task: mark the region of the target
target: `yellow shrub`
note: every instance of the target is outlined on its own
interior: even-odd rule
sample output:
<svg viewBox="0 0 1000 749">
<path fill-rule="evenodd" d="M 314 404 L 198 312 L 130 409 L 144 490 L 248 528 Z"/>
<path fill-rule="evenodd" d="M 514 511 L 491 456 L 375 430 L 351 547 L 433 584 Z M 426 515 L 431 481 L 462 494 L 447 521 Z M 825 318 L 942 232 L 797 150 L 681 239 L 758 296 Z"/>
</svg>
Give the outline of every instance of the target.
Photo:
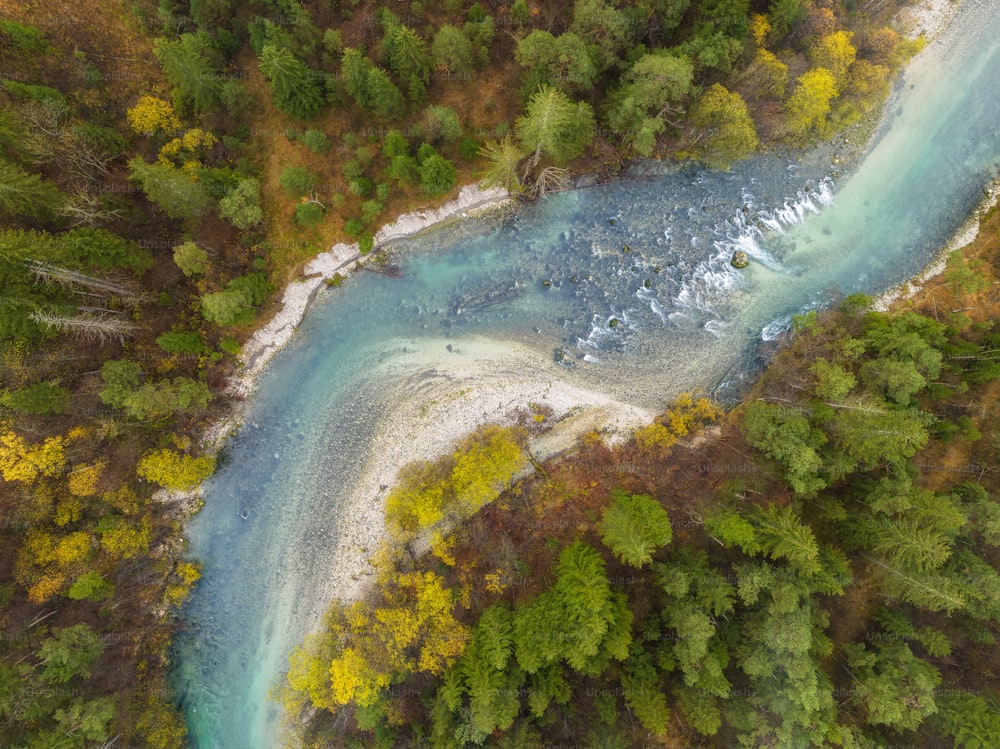
<svg viewBox="0 0 1000 749">
<path fill-rule="evenodd" d="M 147 136 L 162 131 L 172 131 L 180 128 L 180 122 L 170 103 L 156 97 L 145 95 L 140 97 L 136 105 L 127 111 L 127 119 L 134 132 Z"/>
<path fill-rule="evenodd" d="M 93 464 L 80 466 L 70 473 L 68 481 L 68 488 L 71 494 L 82 497 L 87 496 L 92 496 L 97 494 L 97 484 L 100 478 L 101 473 L 106 465 L 106 461 L 98 461 Z"/>
<path fill-rule="evenodd" d="M 39 476 L 55 476 L 63 470 L 66 462 L 64 451 L 65 439 L 61 437 L 54 437 L 46 439 L 43 444 L 32 446 L 12 431 L 6 430 L 0 434 L 0 471 L 5 481 L 21 481 L 27 483 L 34 481 Z"/>
<path fill-rule="evenodd" d="M 53 521 L 57 526 L 62 527 L 68 524 L 79 520 L 82 515 L 83 507 L 82 502 L 78 497 L 72 496 L 63 498 L 58 502 Z"/>
<path fill-rule="evenodd" d="M 36 604 L 40 604 L 45 602 L 58 592 L 63 585 L 66 579 L 66 575 L 61 573 L 46 574 L 38 583 L 31 586 L 28 590 L 28 596 L 30 601 Z"/>
<path fill-rule="evenodd" d="M 62 566 L 70 566 L 83 561 L 86 557 L 91 545 L 91 535 L 84 531 L 78 531 L 70 534 L 62 538 L 54 549 L 54 557 L 56 562 Z"/>
</svg>

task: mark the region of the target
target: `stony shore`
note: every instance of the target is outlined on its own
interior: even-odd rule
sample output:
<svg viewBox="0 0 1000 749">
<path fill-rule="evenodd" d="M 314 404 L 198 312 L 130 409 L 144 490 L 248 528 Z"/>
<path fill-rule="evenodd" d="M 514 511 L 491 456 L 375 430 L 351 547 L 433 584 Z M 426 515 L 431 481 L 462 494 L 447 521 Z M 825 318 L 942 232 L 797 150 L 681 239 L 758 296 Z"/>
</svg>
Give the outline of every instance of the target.
<svg viewBox="0 0 1000 749">
<path fill-rule="evenodd" d="M 350 601 L 359 598 L 369 577 L 368 554 L 384 537 L 383 501 L 401 466 L 416 460 L 432 460 L 449 452 L 460 439 L 487 423 L 514 424 L 533 407 L 543 407 L 548 430 L 528 443 L 533 455 L 540 461 L 571 449 L 583 433 L 598 430 L 609 444 L 626 440 L 636 428 L 653 420 L 655 413 L 552 376 L 552 359 L 519 343 L 472 339 L 436 339 L 387 348 L 397 351 L 373 376 L 386 387 L 383 401 L 392 412 L 392 418 L 383 420 L 369 450 L 369 460 L 342 508 L 341 516 L 351 520 L 343 529 L 334 564 L 325 591 L 330 600 Z"/>
<path fill-rule="evenodd" d="M 356 244 L 339 243 L 317 256 L 304 267 L 303 279 L 292 282 L 286 287 L 279 311 L 244 344 L 241 355 L 242 370 L 229 386 L 233 395 L 246 396 L 253 390 L 255 379 L 274 355 L 286 344 L 303 318 L 313 298 L 326 281 L 337 276 L 345 277 L 366 260 Z M 482 189 L 474 184 L 461 188 L 458 197 L 436 209 L 412 212 L 401 216 L 393 223 L 385 226 L 375 235 L 375 246 L 414 235 L 434 225 L 495 207 L 512 199 L 503 188 Z"/>
</svg>

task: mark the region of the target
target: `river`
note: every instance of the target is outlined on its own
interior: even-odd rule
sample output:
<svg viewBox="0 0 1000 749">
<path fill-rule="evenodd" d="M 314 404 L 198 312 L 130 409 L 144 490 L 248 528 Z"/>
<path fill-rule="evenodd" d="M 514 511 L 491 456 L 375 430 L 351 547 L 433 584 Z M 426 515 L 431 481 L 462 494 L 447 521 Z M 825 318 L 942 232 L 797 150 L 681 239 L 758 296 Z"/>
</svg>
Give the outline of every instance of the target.
<svg viewBox="0 0 1000 749">
<path fill-rule="evenodd" d="M 794 161 L 779 155 L 758 156 L 725 173 L 651 167 L 619 183 L 562 193 L 506 216 L 464 221 L 398 244 L 388 254 L 393 273 L 356 273 L 338 289 L 320 296 L 293 340 L 262 374 L 239 434 L 226 446 L 218 472 L 205 486 L 206 506 L 187 528 L 191 557 L 203 563 L 203 578 L 183 611 L 185 626 L 175 645 L 173 683 L 197 749 L 272 749 L 278 745 L 279 709 L 267 696 L 283 675 L 290 649 L 317 625 L 330 596 L 353 571 L 337 565 L 349 540 L 344 530 L 377 518 L 377 512 L 359 512 L 356 494 L 381 440 L 394 434 L 406 445 L 399 413 L 431 408 L 448 419 L 440 383 L 461 389 L 472 368 L 485 380 L 564 383 L 641 408 L 660 408 L 678 391 L 699 387 L 724 394 L 750 373 L 760 343 L 786 329 L 792 314 L 829 303 L 847 292 L 876 293 L 915 274 L 963 222 L 1000 164 L 1000 0 L 966 0 L 948 29 L 910 64 L 891 97 L 884 122 L 864 159 L 849 176 L 840 176 L 826 150 Z M 754 262 L 741 272 L 728 265 L 734 248 L 748 252 Z M 414 456 L 429 446 L 413 444 Z"/>
</svg>

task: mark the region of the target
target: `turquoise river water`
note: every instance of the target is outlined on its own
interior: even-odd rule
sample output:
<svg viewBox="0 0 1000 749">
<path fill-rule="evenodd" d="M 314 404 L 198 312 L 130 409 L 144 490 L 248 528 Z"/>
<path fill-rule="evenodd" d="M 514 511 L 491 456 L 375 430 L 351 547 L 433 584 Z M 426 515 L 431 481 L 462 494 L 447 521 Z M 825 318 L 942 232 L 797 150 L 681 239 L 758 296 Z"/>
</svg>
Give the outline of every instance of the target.
<svg viewBox="0 0 1000 749">
<path fill-rule="evenodd" d="M 328 600 L 323 595 L 344 526 L 352 521 L 344 500 L 359 478 L 377 432 L 393 425 L 392 379 L 400 373 L 382 364 L 399 347 L 425 352 L 421 362 L 447 361 L 469 339 L 538 351 L 538 376 L 564 380 L 642 407 L 660 407 L 681 389 L 710 388 L 723 395 L 751 372 L 762 341 L 778 336 L 794 314 L 856 291 L 876 293 L 917 273 L 973 209 L 1000 162 L 1000 0 L 966 0 L 948 30 L 913 61 L 893 93 L 884 122 L 868 154 L 849 176 L 839 175 L 828 152 L 793 161 L 776 155 L 761 155 L 722 175 L 689 168 L 666 170 L 650 167 L 619 183 L 558 194 L 503 218 L 470 220 L 400 243 L 389 254 L 398 274 L 359 273 L 315 303 L 299 331 L 261 377 L 240 432 L 226 447 L 224 463 L 206 486 L 206 506 L 189 524 L 190 556 L 204 564 L 204 577 L 184 610 L 185 628 L 176 641 L 173 683 L 197 749 L 270 749 L 279 746 L 280 713 L 267 695 L 283 676 L 289 652 L 318 622 Z M 727 264 L 734 248 L 754 258 L 750 268 L 738 272 Z"/>
</svg>

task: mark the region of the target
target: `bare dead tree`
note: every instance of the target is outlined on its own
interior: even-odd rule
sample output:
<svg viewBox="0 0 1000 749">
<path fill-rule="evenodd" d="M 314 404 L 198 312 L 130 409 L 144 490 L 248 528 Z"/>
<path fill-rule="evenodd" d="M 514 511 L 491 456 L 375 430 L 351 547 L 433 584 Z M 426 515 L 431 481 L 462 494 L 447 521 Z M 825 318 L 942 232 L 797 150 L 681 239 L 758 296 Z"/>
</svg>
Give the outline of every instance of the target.
<svg viewBox="0 0 1000 749">
<path fill-rule="evenodd" d="M 29 270 L 38 282 L 53 282 L 68 286 L 79 286 L 90 290 L 100 296 L 108 297 L 112 296 L 127 300 L 137 301 L 137 296 L 128 286 L 97 278 L 56 266 L 32 260 L 29 264 Z"/>
<path fill-rule="evenodd" d="M 64 140 L 59 150 L 59 160 L 64 163 L 66 171 L 74 176 L 87 182 L 94 182 L 111 174 L 110 164 L 118 157 L 110 154 L 97 145 L 70 133 Z"/>
<path fill-rule="evenodd" d="M 533 197 L 543 197 L 549 192 L 568 189 L 570 183 L 568 170 L 560 167 L 550 166 L 541 170 L 531 189 L 531 193 Z"/>
<path fill-rule="evenodd" d="M 117 340 L 120 344 L 124 343 L 125 338 L 133 334 L 137 326 L 125 320 L 113 318 L 103 313 L 87 312 L 75 317 L 63 316 L 41 311 L 37 311 L 30 314 L 31 319 L 37 323 L 65 332 L 73 333 L 89 340 L 96 340 L 102 343 L 112 340 Z"/>
<path fill-rule="evenodd" d="M 60 99 L 45 98 L 39 101 L 32 101 L 22 108 L 21 113 L 27 123 L 51 138 L 59 138 L 63 136 L 62 125 L 66 122 L 70 115 L 68 104 Z"/>
<path fill-rule="evenodd" d="M 61 207 L 57 210 L 57 214 L 67 219 L 75 226 L 87 225 L 92 226 L 97 223 L 103 223 L 120 219 L 125 215 L 121 209 L 107 209 L 102 206 L 98 198 L 85 192 L 80 192 L 75 194 Z"/>
</svg>

